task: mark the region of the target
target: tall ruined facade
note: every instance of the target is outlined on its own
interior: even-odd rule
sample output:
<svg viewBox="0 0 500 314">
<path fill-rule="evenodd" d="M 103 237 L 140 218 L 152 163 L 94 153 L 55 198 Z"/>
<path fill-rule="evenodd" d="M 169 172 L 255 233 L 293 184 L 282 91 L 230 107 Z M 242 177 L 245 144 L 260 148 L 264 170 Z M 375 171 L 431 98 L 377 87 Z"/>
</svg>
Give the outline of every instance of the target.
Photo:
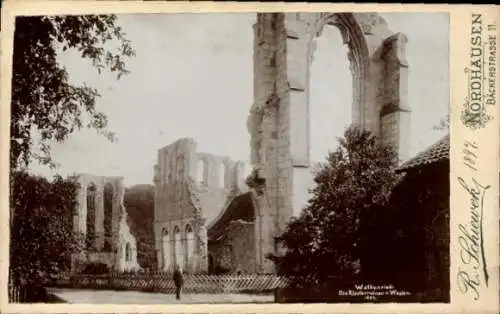
<svg viewBox="0 0 500 314">
<path fill-rule="evenodd" d="M 161 271 L 172 271 L 177 264 L 187 273 L 203 273 L 208 271 L 208 241 L 207 230 L 219 219 L 230 201 L 244 190 L 243 182 L 244 178 L 240 170 L 243 166 L 243 162 L 235 162 L 226 157 L 197 152 L 195 140 L 188 138 L 183 138 L 158 150 L 158 161 L 154 168 L 155 200 L 155 240 L 158 264 Z"/>
<path fill-rule="evenodd" d="M 137 262 L 137 245 L 135 237 L 131 233 L 127 221 L 127 211 L 123 204 L 125 190 L 122 177 L 109 177 L 84 174 L 76 175 L 79 188 L 77 198 L 77 207 L 73 219 L 74 233 L 77 235 L 81 250 L 72 255 L 72 272 L 79 272 L 91 263 L 102 263 L 107 265 L 110 270 L 121 272 L 126 271 L 135 271 L 141 268 Z"/>
<path fill-rule="evenodd" d="M 301 183 L 311 179 L 309 133 L 310 124 L 309 113 L 309 71 L 315 48 L 315 40 L 326 24 L 338 27 L 349 50 L 348 57 L 353 80 L 352 122 L 371 131 L 397 150 L 400 160 L 407 160 L 410 125 L 410 112 L 406 98 L 408 64 L 405 59 L 405 44 L 407 40 L 403 34 L 390 32 L 385 21 L 375 13 L 259 13 L 254 28 L 254 101 L 247 124 L 251 137 L 251 162 L 254 169 L 257 183 L 252 192 L 255 211 L 255 247 L 257 272 L 274 272 L 274 264 L 264 256 L 268 253 L 277 253 L 279 249 L 275 238 L 281 234 L 290 218 L 299 213 L 304 203 L 306 192 Z"/>
</svg>

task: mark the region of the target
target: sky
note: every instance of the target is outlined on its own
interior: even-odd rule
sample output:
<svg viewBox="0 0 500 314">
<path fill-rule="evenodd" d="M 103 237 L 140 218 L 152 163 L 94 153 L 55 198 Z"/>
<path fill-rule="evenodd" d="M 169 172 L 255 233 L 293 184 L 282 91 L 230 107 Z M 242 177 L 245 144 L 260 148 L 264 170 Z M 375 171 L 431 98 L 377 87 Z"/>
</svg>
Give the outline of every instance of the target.
<svg viewBox="0 0 500 314">
<path fill-rule="evenodd" d="M 109 129 L 115 133 L 119 141 L 112 143 L 92 130 L 84 129 L 73 134 L 66 142 L 53 144 L 52 157 L 60 166 L 54 171 L 36 164 L 32 165 L 32 172 L 43 175 L 82 173 L 125 177 L 125 185 L 152 184 L 153 171 L 158 149 L 183 137 L 192 137 L 198 142 L 198 151 L 229 157 L 234 160 L 248 160 L 250 155 L 249 135 L 246 122 L 253 99 L 253 25 L 256 15 L 247 13 L 206 13 L 202 14 L 153 14 L 119 15 L 119 23 L 136 51 L 136 56 L 127 62 L 127 68 L 132 72 L 117 81 L 114 75 L 98 74 L 91 64 L 71 51 L 58 56 L 59 62 L 67 68 L 72 83 L 79 84 L 86 83 L 98 89 L 101 95 L 97 102 L 98 109 L 105 112 L 109 119 Z M 408 88 L 408 102 L 412 109 L 411 120 L 411 155 L 417 154 L 440 138 L 445 133 L 433 129 L 448 112 L 449 94 L 449 16 L 444 13 L 380 13 L 391 29 L 408 35 L 407 58 L 409 65 Z M 328 151 L 335 149 L 335 138 L 342 135 L 344 129 L 351 121 L 352 86 L 347 57 L 347 47 L 342 44 L 340 33 L 335 27 L 327 27 L 317 41 L 317 47 L 311 67 L 310 88 L 312 160 L 323 160 Z"/>
</svg>

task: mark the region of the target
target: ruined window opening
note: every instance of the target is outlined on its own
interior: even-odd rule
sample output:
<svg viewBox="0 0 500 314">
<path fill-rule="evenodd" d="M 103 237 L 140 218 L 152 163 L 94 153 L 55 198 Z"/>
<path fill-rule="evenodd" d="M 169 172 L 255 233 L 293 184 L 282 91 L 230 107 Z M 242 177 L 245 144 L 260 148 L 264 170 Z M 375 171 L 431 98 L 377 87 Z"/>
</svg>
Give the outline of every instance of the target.
<svg viewBox="0 0 500 314">
<path fill-rule="evenodd" d="M 125 260 L 128 262 L 132 261 L 131 260 L 132 252 L 130 243 L 127 242 L 125 246 Z"/>
<path fill-rule="evenodd" d="M 95 230 L 95 213 L 96 207 L 95 209 L 96 197 L 96 187 L 94 183 L 90 183 L 87 189 L 87 204 L 86 227 L 86 246 L 87 250 L 91 250 L 94 248 Z"/>
<path fill-rule="evenodd" d="M 270 67 L 276 67 L 276 58 L 274 54 L 270 59 L 269 64 L 270 62 Z"/>
<path fill-rule="evenodd" d="M 201 159 L 198 161 L 197 174 L 198 183 L 203 186 L 204 185 L 206 185 L 206 164 L 204 160 L 202 159 Z"/>
<path fill-rule="evenodd" d="M 312 59 L 310 64 L 309 83 L 309 124 L 308 129 L 309 155 L 310 163 L 323 162 L 330 152 L 336 149 L 338 144 L 335 138 L 343 136 L 344 128 L 353 122 L 353 95 L 354 91 L 353 78 L 350 68 L 351 63 L 348 56 L 351 52 L 350 48 L 345 44 L 343 35 L 342 26 L 338 25 L 325 24 L 320 31 L 318 37 L 314 39 L 315 47 L 312 52 Z M 334 115 L 339 121 L 345 121 L 345 125 L 329 123 Z M 343 57 L 334 60 L 331 55 L 338 55 Z M 319 73 L 329 73 L 327 78 Z"/>
<path fill-rule="evenodd" d="M 219 185 L 222 189 L 223 188 L 226 186 L 226 172 L 225 165 L 223 162 L 220 166 L 219 171 Z"/>
<path fill-rule="evenodd" d="M 106 183 L 104 190 L 104 223 L 103 221 L 104 227 L 104 252 L 110 252 L 112 247 L 112 238 L 113 204 L 113 187 L 110 183 Z"/>
<path fill-rule="evenodd" d="M 278 13 L 273 13 L 271 17 L 271 23 L 270 25 L 272 30 L 276 30 L 277 26 L 277 23 Z"/>
<path fill-rule="evenodd" d="M 163 270 L 165 271 L 169 269 L 170 268 L 171 260 L 171 248 L 170 250 L 171 243 L 169 235 L 167 229 L 163 229 L 162 232 L 162 246 L 163 266 Z"/>
<path fill-rule="evenodd" d="M 183 254 L 181 233 L 179 227 L 176 226 L 174 229 L 174 260 L 177 266 L 183 268 Z"/>
<path fill-rule="evenodd" d="M 186 233 L 185 238 L 186 236 L 186 265 L 191 265 L 194 254 L 195 241 L 194 234 L 192 227 L 188 224 L 185 231 Z"/>
</svg>

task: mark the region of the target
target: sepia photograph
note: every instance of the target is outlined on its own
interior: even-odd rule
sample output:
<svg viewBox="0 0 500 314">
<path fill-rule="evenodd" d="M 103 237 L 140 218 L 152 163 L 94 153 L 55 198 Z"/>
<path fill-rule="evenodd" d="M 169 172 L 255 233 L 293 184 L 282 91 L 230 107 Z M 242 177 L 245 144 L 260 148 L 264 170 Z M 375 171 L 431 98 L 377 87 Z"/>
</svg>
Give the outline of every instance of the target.
<svg viewBox="0 0 500 314">
<path fill-rule="evenodd" d="M 10 113 L 10 225 L 8 303 L 120 304 L 351 303 L 450 303 L 450 13 L 382 12 L 258 12 L 101 14 L 16 16 L 14 24 Z"/>
</svg>

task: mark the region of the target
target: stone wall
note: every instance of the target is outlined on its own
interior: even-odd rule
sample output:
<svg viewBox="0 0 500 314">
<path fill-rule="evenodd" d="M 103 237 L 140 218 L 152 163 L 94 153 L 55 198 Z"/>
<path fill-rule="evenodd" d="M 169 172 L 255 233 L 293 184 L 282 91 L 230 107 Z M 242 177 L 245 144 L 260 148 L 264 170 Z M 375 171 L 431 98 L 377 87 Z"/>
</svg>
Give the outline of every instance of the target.
<svg viewBox="0 0 500 314">
<path fill-rule="evenodd" d="M 78 174 L 77 179 L 79 190 L 77 196 L 77 209 L 74 216 L 74 232 L 80 239 L 80 244 L 83 251 L 72 255 L 72 265 L 76 265 L 80 268 L 91 262 L 98 262 L 106 264 L 115 271 L 128 271 L 137 270 L 141 268 L 137 261 L 137 245 L 135 237 L 131 233 L 126 221 L 127 213 L 123 203 L 123 199 L 125 190 L 122 177 L 114 177 L 98 176 L 87 174 Z M 92 213 L 93 221 L 88 221 L 86 216 Z M 92 227 L 93 234 L 88 236 L 88 227 Z M 94 196 L 89 198 L 89 193 Z M 79 269 L 72 269 L 73 272 Z M 107 222 L 111 225 L 106 226 Z"/>
<path fill-rule="evenodd" d="M 255 231 L 254 222 L 248 222 L 240 220 L 230 222 L 227 232 L 227 236 L 230 240 L 230 244 L 232 247 L 232 255 L 233 265 L 232 269 L 234 272 L 249 273 L 255 273 L 256 269 L 255 250 Z"/>
<path fill-rule="evenodd" d="M 226 272 L 230 272 L 233 267 L 233 262 L 232 258 L 233 254 L 232 252 L 233 248 L 228 237 L 223 236 L 219 239 L 215 241 L 209 241 L 208 248 L 212 261 L 211 269 L 207 269 L 212 273 L 219 272 L 219 271 Z"/>
<path fill-rule="evenodd" d="M 234 196 L 245 190 L 244 181 L 245 162 L 235 162 L 226 157 L 197 152 L 195 140 L 188 138 L 184 138 L 162 148 L 158 152 L 158 162 L 155 168 L 155 238 L 157 254 L 160 270 L 171 271 L 177 261 L 173 255 L 175 250 L 175 230 L 180 230 L 180 239 L 183 250 L 183 257 L 182 266 L 186 271 L 195 273 L 206 272 L 208 267 L 207 254 L 207 237 L 206 230 L 223 212 Z M 188 238 L 186 232 L 190 227 L 194 233 L 194 250 L 188 260 Z M 167 241 L 172 244 L 163 244 Z M 172 255 L 169 261 L 168 254 Z"/>
<path fill-rule="evenodd" d="M 398 33 L 384 39 L 382 46 L 383 48 L 380 57 L 385 62 L 385 79 L 384 84 L 386 88 L 383 91 L 383 98 L 382 107 L 380 111 L 381 127 L 381 137 L 385 143 L 391 145 L 397 150 L 400 161 L 406 161 L 409 157 L 409 140 L 411 127 L 410 124 L 410 110 L 407 98 L 408 64 L 406 57 L 405 48 L 407 40 L 406 36 Z"/>
<path fill-rule="evenodd" d="M 155 207 L 154 211 L 155 219 L 155 242 L 160 270 L 171 271 L 178 262 L 188 272 L 206 268 L 204 261 L 206 257 L 206 234 L 200 226 L 204 224 L 199 201 L 195 193 L 196 163 L 196 143 L 191 139 L 182 139 L 158 150 L 158 162 L 155 168 Z M 188 257 L 185 251 L 186 235 L 187 228 L 193 228 L 195 234 L 194 255 L 192 260 L 184 260 Z M 176 241 L 181 241 L 179 253 L 179 244 L 175 245 Z"/>
<path fill-rule="evenodd" d="M 404 40 L 396 35 L 396 41 L 383 42 L 393 34 L 383 19 L 372 13 L 355 14 L 343 13 L 259 13 L 254 28 L 254 100 L 247 123 L 251 138 L 251 161 L 261 182 L 262 193 L 255 193 L 256 211 L 255 232 L 256 238 L 256 258 L 259 272 L 272 272 L 274 267 L 264 256 L 268 253 L 274 253 L 278 247 L 273 238 L 280 235 L 290 218 L 299 212 L 307 196 L 300 192 L 300 186 L 309 186 L 313 174 L 305 170 L 311 167 L 309 148 L 309 69 L 315 48 L 314 39 L 326 24 L 337 25 L 349 50 L 349 58 L 353 75 L 353 122 L 379 135 L 381 131 L 380 113 L 390 95 L 392 103 L 399 108 L 400 103 L 407 98 L 399 93 L 406 93 L 406 80 L 401 61 L 404 60 Z M 409 133 L 404 130 L 400 122 L 402 113 L 394 118 L 382 122 L 396 126 L 383 128 L 397 132 L 385 132 L 390 138 L 384 139 L 399 150 L 400 154 L 404 155 L 405 146 L 399 144 L 408 142 Z"/>
<path fill-rule="evenodd" d="M 197 184 L 194 186 L 197 188 L 196 193 L 198 193 L 201 205 L 203 209 L 202 212 L 203 217 L 206 221 L 207 226 L 212 225 L 221 214 L 234 196 L 234 190 L 237 190 L 237 193 L 243 193 L 247 191 L 247 187 L 244 183 L 245 176 L 245 172 L 248 172 L 246 163 L 241 161 L 235 162 L 227 157 L 204 153 L 197 153 L 197 169 L 196 178 Z"/>
<path fill-rule="evenodd" d="M 256 273 L 255 234 L 255 230 L 254 223 L 238 220 L 229 222 L 226 228 L 226 231 L 220 239 L 209 243 L 209 252 L 213 259 L 214 268 L 221 268 L 226 270 L 230 273 Z"/>
</svg>

